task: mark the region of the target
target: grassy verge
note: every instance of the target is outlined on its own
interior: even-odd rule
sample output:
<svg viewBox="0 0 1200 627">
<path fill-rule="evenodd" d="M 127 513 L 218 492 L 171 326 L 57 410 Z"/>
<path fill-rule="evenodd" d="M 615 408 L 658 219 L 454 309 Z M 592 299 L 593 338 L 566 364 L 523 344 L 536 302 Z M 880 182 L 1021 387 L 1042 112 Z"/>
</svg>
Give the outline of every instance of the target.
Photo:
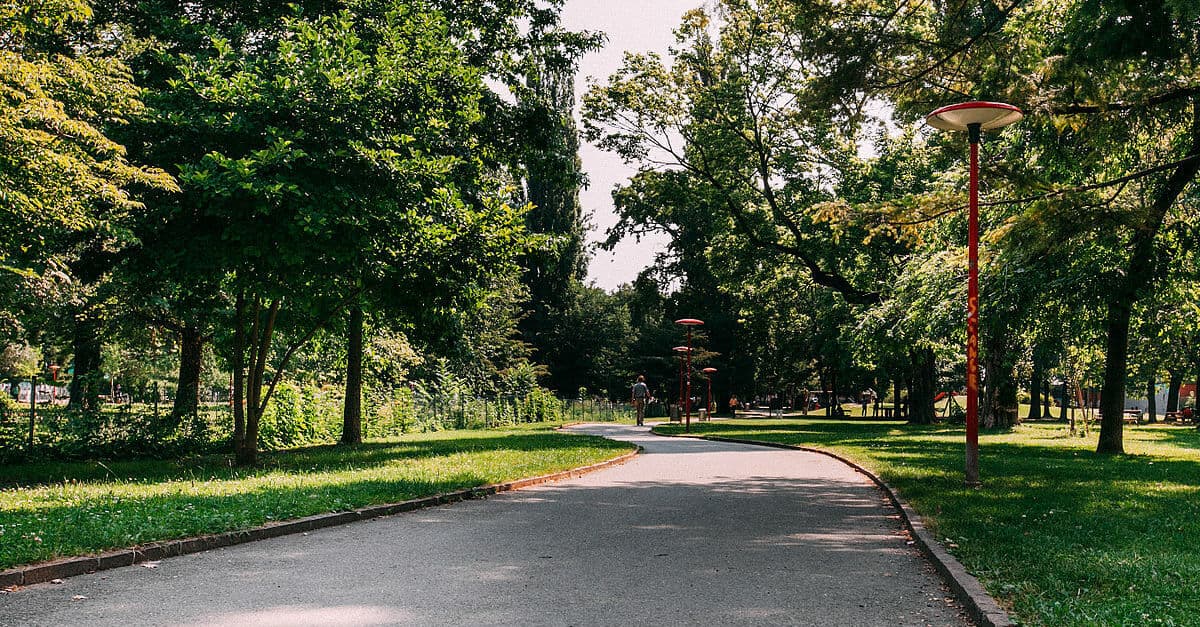
<svg viewBox="0 0 1200 627">
<path fill-rule="evenodd" d="M 900 491 L 952 553 L 1023 623 L 1064 625 L 1087 624 L 1195 624 L 1200 605 L 1200 434 L 1186 426 L 1134 426 L 1125 429 L 1126 456 L 1094 455 L 1095 432 L 1088 438 L 1068 435 L 1064 425 L 1030 423 L 1010 432 L 981 434 L 981 472 L 986 487 L 977 491 L 962 487 L 964 433 L 961 427 L 913 426 L 897 423 L 811 419 L 779 419 L 692 424 L 693 432 L 813 446 L 835 451 L 871 469 Z M 679 433 L 678 426 L 657 427 L 661 433 Z"/>
<path fill-rule="evenodd" d="M 232 468 L 226 456 L 209 456 L 176 461 L 92 462 L 0 466 L 0 568 L 156 541 L 253 527 L 266 522 L 404 500 L 464 488 L 550 473 L 603 461 L 631 450 L 632 446 L 595 437 L 555 433 L 545 424 L 534 428 L 423 434 L 372 442 L 353 448 L 320 446 L 264 454 L 260 467 L 252 470 Z"/>
</svg>

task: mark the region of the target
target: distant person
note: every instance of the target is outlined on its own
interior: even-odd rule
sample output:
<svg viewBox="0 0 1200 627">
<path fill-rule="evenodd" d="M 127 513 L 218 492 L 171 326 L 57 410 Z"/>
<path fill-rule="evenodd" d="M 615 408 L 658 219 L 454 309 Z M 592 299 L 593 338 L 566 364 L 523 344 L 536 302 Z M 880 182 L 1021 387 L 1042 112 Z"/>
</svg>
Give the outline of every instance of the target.
<svg viewBox="0 0 1200 627">
<path fill-rule="evenodd" d="M 736 418 L 736 413 L 739 403 L 737 396 L 734 395 L 729 398 L 729 407 L 732 418 Z"/>
<path fill-rule="evenodd" d="M 641 427 L 644 423 L 645 411 L 646 404 L 649 397 L 649 390 L 646 384 L 644 375 L 638 375 L 636 383 L 632 386 L 631 395 L 631 402 L 635 410 L 636 418 L 636 424 Z"/>
</svg>

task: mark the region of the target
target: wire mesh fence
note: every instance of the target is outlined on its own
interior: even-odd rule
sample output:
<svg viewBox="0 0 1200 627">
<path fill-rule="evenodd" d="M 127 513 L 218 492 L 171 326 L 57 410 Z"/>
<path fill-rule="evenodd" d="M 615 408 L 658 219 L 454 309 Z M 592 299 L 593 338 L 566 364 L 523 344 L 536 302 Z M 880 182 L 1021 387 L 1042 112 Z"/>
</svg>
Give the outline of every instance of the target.
<svg viewBox="0 0 1200 627">
<path fill-rule="evenodd" d="M 0 463 L 30 459 L 165 456 L 222 450 L 232 434 L 232 403 L 218 391 L 202 391 L 197 411 L 184 417 L 172 414 L 173 400 L 163 387 L 152 385 L 145 388 L 103 396 L 100 411 L 85 413 L 70 410 L 62 403 L 20 403 L 6 395 L 0 402 Z M 393 437 L 407 433 L 462 429 L 482 429 L 545 422 L 608 422 L 633 419 L 632 405 L 598 398 L 562 398 L 540 388 L 524 394 L 475 395 L 465 391 L 439 391 L 406 386 L 394 389 L 369 391 L 364 396 L 362 420 L 363 435 L 368 438 Z M 260 423 L 259 444 L 266 450 L 339 441 L 343 423 L 341 389 L 283 383 L 277 389 Z"/>
</svg>

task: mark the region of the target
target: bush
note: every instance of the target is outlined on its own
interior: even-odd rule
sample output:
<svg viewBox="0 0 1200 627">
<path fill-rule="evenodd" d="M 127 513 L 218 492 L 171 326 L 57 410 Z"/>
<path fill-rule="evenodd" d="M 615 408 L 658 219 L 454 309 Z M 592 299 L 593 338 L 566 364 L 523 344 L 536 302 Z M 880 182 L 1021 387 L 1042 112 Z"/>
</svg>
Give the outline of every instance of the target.
<svg viewBox="0 0 1200 627">
<path fill-rule="evenodd" d="M 413 429 L 415 424 L 413 391 L 409 388 L 404 386 L 391 390 L 389 395 L 382 399 L 378 398 L 376 393 L 366 395 L 373 400 L 369 417 L 363 427 L 364 437 L 371 438 L 390 437 L 407 433 Z"/>
<path fill-rule="evenodd" d="M 325 392 L 313 385 L 301 385 L 283 381 L 276 389 L 261 420 L 259 428 L 259 444 L 263 449 L 274 450 L 301 445 L 335 442 L 340 437 L 342 422 L 342 400 L 334 394 Z"/>
</svg>

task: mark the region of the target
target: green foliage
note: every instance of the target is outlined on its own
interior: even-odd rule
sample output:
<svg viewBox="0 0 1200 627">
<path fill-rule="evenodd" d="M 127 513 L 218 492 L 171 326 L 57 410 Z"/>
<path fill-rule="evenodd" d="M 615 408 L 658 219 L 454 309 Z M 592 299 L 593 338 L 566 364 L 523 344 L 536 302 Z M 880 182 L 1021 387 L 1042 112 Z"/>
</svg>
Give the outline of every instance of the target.
<svg viewBox="0 0 1200 627">
<path fill-rule="evenodd" d="M 145 403 L 109 404 L 94 412 L 82 412 L 56 407 L 38 406 L 33 450 L 27 449 L 29 404 L 18 404 L 10 400 L 3 401 L 7 406 L 0 424 L 0 465 L 27 462 L 31 460 L 66 460 L 159 459 L 185 456 L 213 451 L 228 434 L 224 421 L 228 415 L 218 407 L 202 407 L 199 412 L 180 423 L 170 417 L 169 406 L 163 405 L 156 414 L 150 405 Z"/>
<path fill-rule="evenodd" d="M 106 136 L 103 125 L 119 125 L 142 112 L 142 103 L 127 69 L 116 58 L 72 51 L 68 32 L 82 26 L 90 17 L 89 5 L 81 1 L 23 4 L 9 3 L 0 8 L 0 264 L 0 269 L 44 269 L 52 256 L 63 254 L 69 237 L 86 232 L 101 232 L 113 240 L 129 242 L 127 214 L 142 207 L 132 194 L 134 188 L 176 189 L 173 180 L 163 170 L 138 166 L 127 159 L 125 148 Z"/>
<path fill-rule="evenodd" d="M 324 390 L 312 385 L 299 385 L 285 381 L 278 386 L 263 416 L 258 437 L 259 445 L 265 450 L 275 450 L 319 443 L 335 443 L 340 434 L 342 424 L 340 396 L 329 390 Z"/>
</svg>

